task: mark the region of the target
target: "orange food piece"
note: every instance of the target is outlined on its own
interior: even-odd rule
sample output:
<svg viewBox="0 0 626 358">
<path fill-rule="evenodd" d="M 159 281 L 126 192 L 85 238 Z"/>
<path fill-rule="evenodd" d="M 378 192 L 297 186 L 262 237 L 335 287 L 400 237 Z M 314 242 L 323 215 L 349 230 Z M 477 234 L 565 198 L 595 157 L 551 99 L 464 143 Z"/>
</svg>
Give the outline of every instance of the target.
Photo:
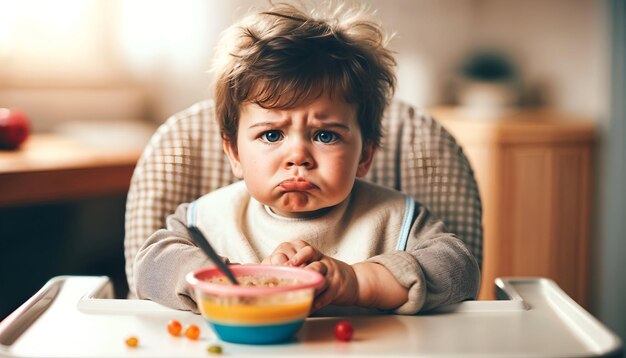
<svg viewBox="0 0 626 358">
<path fill-rule="evenodd" d="M 194 324 L 191 324 L 187 326 L 184 332 L 185 336 L 189 339 L 193 340 L 197 340 L 200 334 L 200 330 L 198 326 Z"/>
<path fill-rule="evenodd" d="M 138 338 L 134 336 L 129 336 L 125 341 L 126 345 L 129 347 L 133 348 L 137 347 L 139 342 Z"/>
<path fill-rule="evenodd" d="M 173 336 L 178 336 L 180 335 L 182 330 L 182 326 L 180 322 L 176 320 L 172 320 L 168 322 L 167 328 L 168 332 Z"/>
</svg>

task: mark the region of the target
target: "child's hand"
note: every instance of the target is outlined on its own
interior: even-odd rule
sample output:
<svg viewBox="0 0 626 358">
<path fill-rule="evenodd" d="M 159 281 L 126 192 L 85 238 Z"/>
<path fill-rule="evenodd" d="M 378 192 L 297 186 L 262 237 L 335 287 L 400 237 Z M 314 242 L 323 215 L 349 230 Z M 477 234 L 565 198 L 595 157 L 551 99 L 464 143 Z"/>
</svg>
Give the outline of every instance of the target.
<svg viewBox="0 0 626 358">
<path fill-rule="evenodd" d="M 346 263 L 324 255 L 314 247 L 305 241 L 301 240 L 296 240 L 288 242 L 283 242 L 267 257 L 262 262 L 262 264 L 284 265 L 295 266 L 302 266 L 322 274 L 325 278 L 324 286 L 318 290 L 314 305 L 314 310 L 317 310 L 329 304 L 344 305 L 355 305 L 359 297 L 359 286 L 354 269 Z"/>
<path fill-rule="evenodd" d="M 348 306 L 357 304 L 359 297 L 359 286 L 356 274 L 352 266 L 342 261 L 327 256 L 323 256 L 317 261 L 313 262 L 306 266 L 306 268 L 316 271 L 325 276 L 325 285 L 319 290 L 312 309 L 317 310 L 329 304 Z"/>
<path fill-rule="evenodd" d="M 262 261 L 262 264 L 264 264 L 298 266 L 303 266 L 317 260 L 321 259 L 323 256 L 319 251 L 304 240 L 295 240 L 293 241 L 281 243 L 271 254 Z"/>
</svg>

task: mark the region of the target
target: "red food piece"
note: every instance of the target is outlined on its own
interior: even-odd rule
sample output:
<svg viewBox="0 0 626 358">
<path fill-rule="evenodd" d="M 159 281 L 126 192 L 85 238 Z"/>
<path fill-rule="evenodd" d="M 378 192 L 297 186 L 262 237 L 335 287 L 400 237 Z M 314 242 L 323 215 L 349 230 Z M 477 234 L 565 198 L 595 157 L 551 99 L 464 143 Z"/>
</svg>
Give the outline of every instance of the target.
<svg viewBox="0 0 626 358">
<path fill-rule="evenodd" d="M 167 328 L 168 332 L 173 336 L 180 336 L 182 330 L 182 326 L 180 322 L 176 320 L 172 320 L 168 322 Z"/>
<path fill-rule="evenodd" d="M 347 342 L 351 340 L 353 336 L 354 331 L 353 327 L 348 321 L 342 320 L 337 323 L 334 328 L 334 334 L 337 339 L 341 341 Z"/>
</svg>

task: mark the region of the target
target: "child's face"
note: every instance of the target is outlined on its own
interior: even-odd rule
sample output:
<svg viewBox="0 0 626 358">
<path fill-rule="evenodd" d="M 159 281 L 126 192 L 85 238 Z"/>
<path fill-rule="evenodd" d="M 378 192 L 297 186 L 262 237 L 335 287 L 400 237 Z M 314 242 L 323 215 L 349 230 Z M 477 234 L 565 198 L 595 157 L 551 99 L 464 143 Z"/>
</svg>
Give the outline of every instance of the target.
<svg viewBox="0 0 626 358">
<path fill-rule="evenodd" d="M 289 217 L 301 217 L 313 214 L 316 211 L 336 205 L 348 196 L 353 186 L 355 178 L 364 176 L 369 169 L 374 152 L 374 146 L 368 143 L 364 146 L 356 115 L 355 106 L 340 100 L 323 96 L 308 104 L 292 109 L 265 109 L 255 104 L 249 103 L 243 104 L 241 108 L 236 147 L 225 141 L 224 149 L 230 160 L 234 174 L 239 178 L 243 178 L 251 195 L 260 202 L 269 206 L 277 214 Z"/>
</svg>

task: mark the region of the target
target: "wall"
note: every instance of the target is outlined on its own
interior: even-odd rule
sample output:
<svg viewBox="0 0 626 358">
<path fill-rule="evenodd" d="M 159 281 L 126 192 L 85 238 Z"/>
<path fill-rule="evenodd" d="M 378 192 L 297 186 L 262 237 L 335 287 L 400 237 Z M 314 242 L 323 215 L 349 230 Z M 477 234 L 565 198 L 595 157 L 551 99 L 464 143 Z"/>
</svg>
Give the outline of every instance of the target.
<svg viewBox="0 0 626 358">
<path fill-rule="evenodd" d="M 474 47 L 495 47 L 509 53 L 518 66 L 526 86 L 543 91 L 548 103 L 566 110 L 595 117 L 602 112 L 606 93 L 603 63 L 606 56 L 603 39 L 605 35 L 601 26 L 603 20 L 599 16 L 601 9 L 598 2 L 582 0 L 530 1 L 495 0 L 457 1 L 452 0 L 436 1 L 416 1 L 406 0 L 389 2 L 371 0 L 373 7 L 379 7 L 382 20 L 398 33 L 396 49 L 400 58 L 400 95 L 419 105 L 430 105 L 439 103 L 442 99 L 442 86 L 459 62 Z"/>
<path fill-rule="evenodd" d="M 546 103 L 562 109 L 597 118 L 605 108 L 603 100 L 607 95 L 604 64 L 606 55 L 600 3 L 590 0 L 521 1 L 517 0 L 394 0 L 366 0 L 365 3 L 378 10 L 379 18 L 388 31 L 397 33 L 390 46 L 397 52 L 399 86 L 397 96 L 419 106 L 428 106 L 444 102 L 446 86 L 460 62 L 473 48 L 487 46 L 496 47 L 510 54 L 520 70 L 524 83 L 529 90 L 540 91 Z M 251 7 L 263 7 L 268 2 L 259 0 L 236 0 L 228 2 L 201 2 L 189 0 L 180 2 L 177 18 L 167 16 L 167 36 L 149 32 L 144 36 L 129 36 L 136 28 L 128 24 L 120 34 L 121 41 L 127 49 L 160 41 L 165 45 L 148 57 L 136 51 L 124 51 L 124 58 L 136 74 L 141 68 L 144 78 L 159 78 L 160 84 L 155 114 L 161 118 L 209 94 L 208 83 L 211 75 L 205 73 L 210 61 L 211 49 L 215 42 L 215 34 L 228 25 L 230 21 Z M 152 12 L 136 26 L 143 28 L 164 29 L 158 16 L 169 15 L 171 11 L 161 9 L 161 15 Z M 120 7 L 130 22 L 137 21 L 133 11 L 140 13 L 142 9 L 125 5 Z"/>
<path fill-rule="evenodd" d="M 80 2 L 65 0 L 56 1 L 24 0 L 0 4 L 0 89 L 56 89 L 133 88 L 143 91 L 146 97 L 143 115 L 159 122 L 174 112 L 210 95 L 208 67 L 217 34 L 252 6 L 265 7 L 267 0 L 204 1 L 200 0 L 160 1 L 156 7 L 150 0 L 122 1 L 85 0 Z M 545 102 L 556 107 L 597 118 L 604 109 L 603 99 L 607 97 L 604 37 L 601 1 L 585 0 L 393 0 L 363 0 L 378 12 L 379 18 L 388 30 L 398 33 L 392 44 L 399 61 L 399 97 L 420 106 L 438 104 L 445 100 L 446 86 L 462 58 L 475 46 L 494 46 L 510 54 L 519 67 L 526 87 L 541 93 Z"/>
<path fill-rule="evenodd" d="M 598 195 L 596 204 L 597 212 L 597 237 L 601 239 L 595 242 L 592 273 L 593 313 L 621 336 L 623 342 L 626 342 L 626 312 L 624 302 L 626 302 L 626 281 L 623 274 L 626 270 L 624 258 L 626 254 L 626 241 L 624 237 L 626 230 L 626 192 L 624 188 L 626 176 L 626 112 L 626 46 L 626 5 L 622 0 L 606 1 L 606 24 L 610 34 L 610 58 L 606 66 L 611 69 L 611 79 L 608 84 L 610 94 L 606 100 L 608 111 L 598 124 L 598 135 L 601 140 L 597 157 L 599 175 L 596 185 Z"/>
</svg>

